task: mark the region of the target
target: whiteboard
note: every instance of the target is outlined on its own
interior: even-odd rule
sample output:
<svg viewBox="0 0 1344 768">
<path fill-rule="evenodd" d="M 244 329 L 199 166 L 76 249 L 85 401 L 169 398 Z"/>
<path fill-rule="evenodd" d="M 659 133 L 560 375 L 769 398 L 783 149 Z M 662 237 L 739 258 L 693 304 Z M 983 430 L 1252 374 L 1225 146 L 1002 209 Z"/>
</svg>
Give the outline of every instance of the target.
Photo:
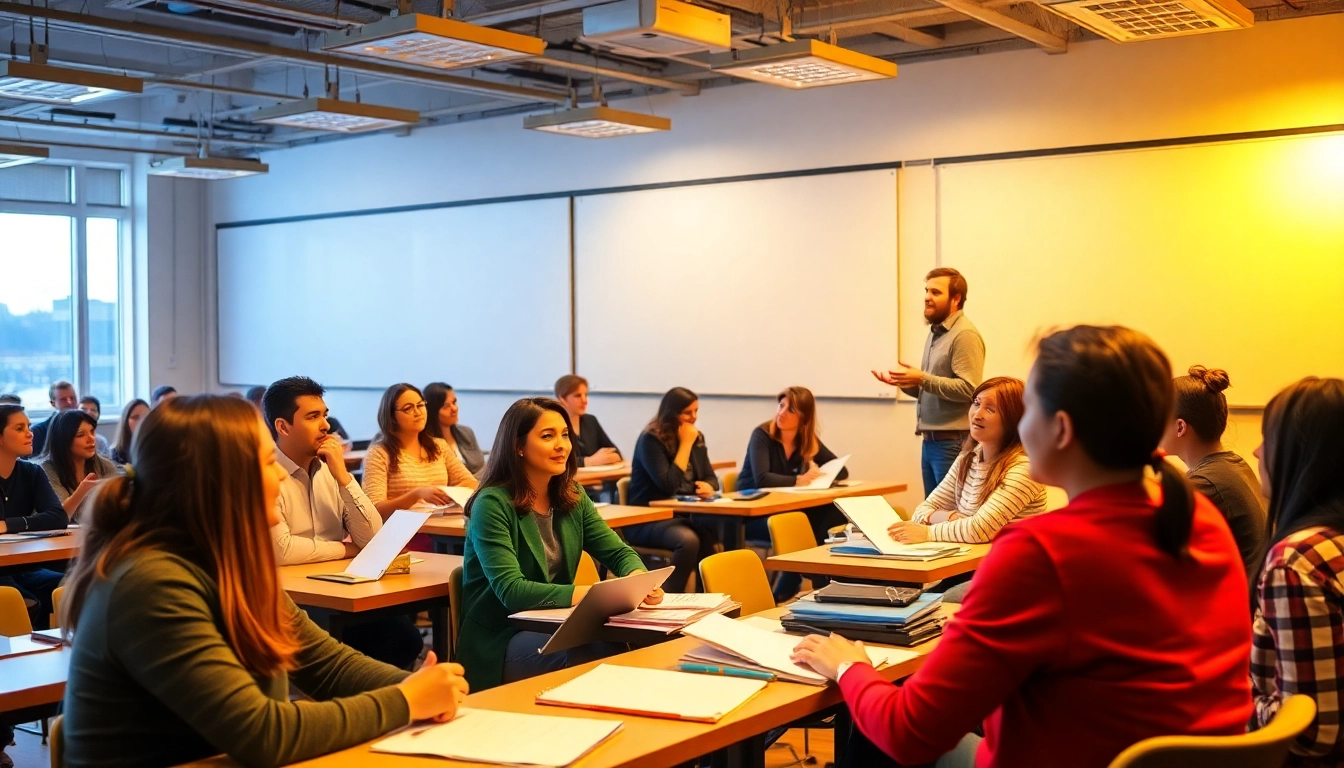
<svg viewBox="0 0 1344 768">
<path fill-rule="evenodd" d="M 381 389 L 393 383 L 444 380 L 467 390 L 547 391 L 557 376 L 570 370 L 570 261 L 568 199 L 558 198 L 218 229 L 217 242 L 220 382 L 229 385 L 265 384 L 289 375 L 308 375 L 328 387 Z"/>
<path fill-rule="evenodd" d="M 1179 376 L 1193 363 L 1228 370 L 1232 384 L 1226 395 L 1233 405 L 1261 406 L 1282 387 L 1306 375 L 1344 376 L 1344 135 L 1316 136 L 1176 148 L 944 166 L 939 168 L 941 263 L 964 271 L 969 283 L 967 310 L 987 342 L 986 376 L 1027 374 L 1033 340 L 1043 329 L 1080 324 L 1125 324 L 1149 334 L 1166 350 Z"/>
<path fill-rule="evenodd" d="M 701 394 L 772 396 L 788 385 L 808 386 L 819 397 L 893 397 L 894 390 L 876 381 L 869 371 L 894 365 L 897 353 L 897 215 L 895 170 L 746 181 L 581 197 L 575 199 L 576 367 L 599 391 L 661 393 L 674 386 L 687 386 Z"/>
</svg>

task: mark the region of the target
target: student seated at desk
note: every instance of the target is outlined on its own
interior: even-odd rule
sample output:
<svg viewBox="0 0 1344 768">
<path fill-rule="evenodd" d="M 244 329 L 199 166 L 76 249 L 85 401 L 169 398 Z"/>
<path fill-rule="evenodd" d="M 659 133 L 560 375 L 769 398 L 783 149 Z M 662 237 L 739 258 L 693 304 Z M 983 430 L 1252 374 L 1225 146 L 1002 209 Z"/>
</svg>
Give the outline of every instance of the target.
<svg viewBox="0 0 1344 768">
<path fill-rule="evenodd" d="M 87 496 L 102 479 L 120 474 L 121 470 L 114 462 L 97 453 L 95 440 L 97 419 L 82 410 L 72 410 L 56 414 L 50 422 L 45 456 L 41 457 L 40 465 L 45 472 L 53 489 L 72 521 L 78 522 L 77 512 Z"/>
<path fill-rule="evenodd" d="M 473 476 L 479 476 L 485 465 L 485 458 L 472 429 L 459 423 L 459 412 L 458 399 L 452 387 L 444 382 L 433 382 L 425 387 L 424 396 L 428 410 L 425 431 L 433 437 L 444 441 Z"/>
<path fill-rule="evenodd" d="M 79 405 L 79 409 L 91 415 L 97 423 L 101 418 L 101 403 L 99 399 L 91 395 L 86 395 L 80 398 Z M 96 452 L 101 456 L 110 457 L 110 446 L 106 439 L 95 431 L 95 436 Z"/>
<path fill-rule="evenodd" d="M 124 465 L 130 461 L 130 449 L 134 434 L 140 421 L 149 412 L 149 405 L 144 399 L 136 398 L 124 404 L 118 426 L 116 439 L 111 448 L 110 457 L 115 464 Z"/>
<path fill-rule="evenodd" d="M 1293 384 L 1272 398 L 1264 411 L 1264 443 L 1256 450 L 1264 492 L 1269 498 L 1269 520 L 1274 531 L 1267 554 L 1253 581 L 1254 613 L 1251 665 L 1256 727 L 1271 721 L 1285 698 L 1298 693 L 1313 697 L 1317 705 L 1316 720 L 1292 742 L 1287 766 L 1301 768 L 1344 765 L 1344 737 L 1340 730 L 1339 682 L 1344 673 L 1344 523 L 1344 442 L 1344 379 L 1310 377 Z"/>
<path fill-rule="evenodd" d="M 37 464 L 19 460 L 31 455 L 33 439 L 28 418 L 22 405 L 0 404 L 0 534 L 66 529 L 69 520 L 46 475 Z M 51 594 L 62 578 L 62 573 L 37 566 L 17 566 L 0 572 L 0 586 L 15 587 L 29 604 L 30 617 L 35 628 L 46 628 L 52 611 Z"/>
<path fill-rule="evenodd" d="M 601 426 L 596 417 L 588 413 L 589 383 L 584 377 L 569 373 L 557 379 L 554 389 L 557 399 L 564 405 L 573 428 L 572 439 L 579 466 L 603 466 L 619 463 L 623 460 L 617 447 Z"/>
<path fill-rule="evenodd" d="M 1030 463 L 1022 445 L 1018 428 L 1024 412 L 1023 393 L 1025 384 L 1016 378 L 996 377 L 985 381 L 974 390 L 969 414 L 970 434 L 947 474 L 929 497 L 915 509 L 910 521 L 894 523 L 888 531 L 898 541 L 913 543 L 936 541 L 971 543 L 990 543 L 1007 524 L 1046 512 L 1046 488 L 1031 478 Z"/>
<path fill-rule="evenodd" d="M 1259 570 L 1266 533 L 1266 501 L 1261 494 L 1260 481 L 1245 460 L 1224 447 L 1222 440 L 1228 421 L 1228 405 L 1223 391 L 1229 387 L 1230 379 L 1225 371 L 1196 365 L 1189 368 L 1189 375 L 1175 378 L 1176 401 L 1174 418 L 1170 420 L 1163 442 L 1163 449 L 1180 457 L 1187 467 L 1187 476 L 1195 489 L 1206 496 L 1223 513 L 1236 540 L 1249 578 Z"/>
<path fill-rule="evenodd" d="M 369 542 L 382 526 L 382 517 L 352 475 L 347 471 L 342 443 L 330 430 L 322 386 L 308 377 L 291 377 L 272 383 L 263 394 L 263 413 L 278 450 L 277 459 L 290 479 L 281 485 L 277 506 L 278 522 L 269 531 L 281 566 L 353 558 Z M 410 616 L 395 616 L 384 619 L 353 624 L 344 633 L 344 642 L 364 654 L 406 670 L 411 668 L 425 646 Z"/>
<path fill-rule="evenodd" d="M 347 748 L 424 718 L 450 719 L 468 690 L 458 665 L 432 663 L 413 674 L 370 659 L 335 641 L 298 609 L 280 587 L 268 528 L 275 524 L 280 487 L 288 478 L 255 408 L 241 398 L 205 395 L 162 402 L 143 421 L 128 475 L 108 481 L 95 498 L 82 551 L 62 601 L 63 621 L 73 645 L 64 699 L 64 765 L 70 768 L 100 765 L 168 766 L 224 753 L 249 766 L 279 766 Z M 314 700 L 289 701 L 290 682 Z"/>
<path fill-rule="evenodd" d="M 777 396 L 777 410 L 773 419 L 755 428 L 750 437 L 738 479 L 739 489 L 748 490 L 806 485 L 821 475 L 818 467 L 838 457 L 820 441 L 815 399 L 809 389 L 793 386 L 786 389 Z M 831 527 L 845 524 L 846 518 L 833 503 L 803 510 L 807 516 L 817 543 L 823 544 Z M 796 596 L 801 585 L 802 574 L 784 572 L 774 587 L 775 602 L 782 602 Z M 812 580 L 815 587 L 824 586 L 830 580 L 816 576 Z M 747 535 L 761 538 L 761 531 L 753 532 L 749 523 Z M 847 479 L 849 471 L 841 469 L 837 479 Z"/>
<path fill-rule="evenodd" d="M 712 498 L 719 490 L 719 481 L 710 461 L 704 437 L 695 426 L 698 416 L 698 396 L 687 388 L 677 387 L 665 393 L 656 416 L 638 438 L 631 466 L 628 503 L 635 506 L 648 506 L 651 501 L 684 495 Z M 669 592 L 683 592 L 692 574 L 701 560 L 714 553 L 718 537 L 714 527 L 679 516 L 667 520 L 624 527 L 625 540 L 637 546 L 671 550 L 674 573 L 665 584 Z"/>
<path fill-rule="evenodd" d="M 1104 768 L 1124 749 L 1145 738 L 1166 735 L 1232 735 L 1242 733 L 1252 712 L 1248 674 L 1250 618 L 1245 608 L 1246 584 L 1237 547 L 1221 514 L 1156 452 L 1173 407 L 1170 363 L 1149 337 L 1128 328 L 1079 326 L 1042 339 L 1027 385 L 1021 435 L 1036 480 L 1066 489 L 1070 505 L 1002 528 L 962 606 L 922 668 L 899 687 L 883 681 L 854 644 L 837 635 L 804 638 L 794 657 L 837 682 L 861 734 L 845 754 L 857 765 L 925 764 L 992 767 L 1068 765 L 1072 768 Z M 1149 469 L 1160 473 L 1161 486 L 1147 479 Z M 968 734 L 983 723 L 985 738 Z"/>
<path fill-rule="evenodd" d="M 518 611 L 578 605 L 589 588 L 573 584 L 582 551 L 587 553 L 619 577 L 646 570 L 637 554 L 614 533 L 575 481 L 577 461 L 572 451 L 567 413 L 559 402 L 548 398 L 527 398 L 513 403 L 502 419 L 480 489 L 467 504 L 468 525 L 464 554 L 462 624 L 457 652 L 474 690 L 478 691 L 622 652 L 626 647 L 609 643 L 595 643 L 543 656 L 537 651 L 547 643 L 548 635 L 518 630 L 507 617 Z M 663 592 L 657 589 L 645 599 L 649 603 L 661 602 Z"/>
</svg>

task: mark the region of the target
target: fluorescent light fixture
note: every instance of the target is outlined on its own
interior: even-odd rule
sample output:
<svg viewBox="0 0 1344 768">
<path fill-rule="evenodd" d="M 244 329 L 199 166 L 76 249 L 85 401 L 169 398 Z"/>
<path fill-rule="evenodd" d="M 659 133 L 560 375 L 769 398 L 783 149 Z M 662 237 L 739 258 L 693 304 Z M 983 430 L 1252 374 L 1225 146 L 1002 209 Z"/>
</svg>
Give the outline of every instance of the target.
<svg viewBox="0 0 1344 768">
<path fill-rule="evenodd" d="M 897 74 L 897 64 L 817 40 L 807 39 L 711 56 L 713 70 L 738 77 L 795 89 L 799 89 L 892 78 Z"/>
<path fill-rule="evenodd" d="M 344 101 L 328 98 L 309 98 L 301 101 L 268 107 L 253 113 L 250 119 L 255 122 L 306 129 L 346 133 L 356 133 L 415 124 L 420 121 L 420 114 L 415 111 Z"/>
<path fill-rule="evenodd" d="M 1253 27 L 1255 14 L 1235 0 L 1044 0 L 1041 4 L 1049 10 L 1106 38 L 1120 43 Z"/>
<path fill-rule="evenodd" d="M 403 14 L 350 30 L 327 33 L 324 44 L 326 50 L 364 58 L 374 58 L 438 69 L 451 69 L 540 56 L 546 45 L 543 39 L 423 14 Z"/>
<path fill-rule="evenodd" d="M 165 161 L 156 167 L 152 167 L 149 172 L 154 175 L 207 180 L 217 180 L 264 174 L 268 172 L 268 165 L 257 160 L 240 158 L 202 157 L 177 157 Z"/>
<path fill-rule="evenodd" d="M 50 150 L 45 147 L 33 147 L 20 145 L 0 144 L 0 169 L 41 161 L 49 158 Z"/>
<path fill-rule="evenodd" d="M 73 105 L 112 95 L 142 92 L 142 81 L 136 78 L 54 66 L 38 62 L 0 61 L 0 98 L 5 98 L 61 105 Z"/>
<path fill-rule="evenodd" d="M 573 108 L 542 115 L 525 117 L 524 128 L 586 138 L 608 138 L 620 136 L 670 130 L 671 119 L 614 109 L 604 106 Z"/>
</svg>

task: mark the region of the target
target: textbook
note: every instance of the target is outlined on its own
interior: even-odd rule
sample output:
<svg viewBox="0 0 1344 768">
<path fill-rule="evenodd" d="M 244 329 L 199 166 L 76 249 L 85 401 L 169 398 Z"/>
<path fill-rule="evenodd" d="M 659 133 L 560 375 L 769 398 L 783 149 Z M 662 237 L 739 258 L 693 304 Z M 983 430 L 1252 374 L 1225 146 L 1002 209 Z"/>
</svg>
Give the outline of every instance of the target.
<svg viewBox="0 0 1344 768">
<path fill-rule="evenodd" d="M 447 723 L 412 726 L 370 746 L 372 751 L 392 754 L 433 756 L 456 760 L 504 765 L 525 765 L 561 768 L 577 761 L 615 733 L 624 725 L 621 721 L 536 715 L 479 709 L 463 708 L 458 711 L 457 717 Z"/>
<path fill-rule="evenodd" d="M 775 487 L 768 488 L 769 492 L 811 492 L 829 489 L 836 481 L 837 477 L 844 467 L 851 455 L 845 455 L 819 466 L 820 476 L 806 485 Z"/>
<path fill-rule="evenodd" d="M 308 575 L 310 579 L 333 581 L 343 583 L 360 583 L 376 581 L 384 575 L 398 556 L 431 515 L 427 512 L 396 510 L 369 542 L 347 566 L 345 571 L 340 573 Z"/>
<path fill-rule="evenodd" d="M 921 595 L 913 602 L 905 606 L 818 602 L 810 594 L 788 605 L 790 614 L 801 619 L 816 618 L 841 620 L 853 623 L 897 626 L 915 621 L 938 609 L 942 602 L 942 594 L 928 593 Z"/>
<path fill-rule="evenodd" d="M 685 672 L 613 665 L 605 663 L 556 687 L 537 694 L 536 701 L 541 704 L 698 722 L 713 723 L 744 704 L 766 687 L 767 681 L 738 677 L 697 675 Z"/>
</svg>

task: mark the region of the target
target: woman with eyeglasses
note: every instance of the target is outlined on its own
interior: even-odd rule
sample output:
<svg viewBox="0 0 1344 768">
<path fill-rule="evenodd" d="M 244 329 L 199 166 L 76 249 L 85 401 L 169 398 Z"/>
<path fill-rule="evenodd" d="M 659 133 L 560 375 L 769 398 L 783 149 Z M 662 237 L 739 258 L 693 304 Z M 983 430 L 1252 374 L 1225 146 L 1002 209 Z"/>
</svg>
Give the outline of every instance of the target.
<svg viewBox="0 0 1344 768">
<path fill-rule="evenodd" d="M 407 509 L 420 500 L 437 505 L 446 505 L 452 502 L 441 486 L 461 486 L 475 489 L 479 483 L 444 440 L 433 437 L 425 431 L 427 420 L 427 404 L 420 390 L 408 383 L 399 383 L 388 388 L 382 397 L 377 418 L 379 432 L 370 445 L 363 465 L 363 488 L 385 520 L 397 509 Z"/>
</svg>

